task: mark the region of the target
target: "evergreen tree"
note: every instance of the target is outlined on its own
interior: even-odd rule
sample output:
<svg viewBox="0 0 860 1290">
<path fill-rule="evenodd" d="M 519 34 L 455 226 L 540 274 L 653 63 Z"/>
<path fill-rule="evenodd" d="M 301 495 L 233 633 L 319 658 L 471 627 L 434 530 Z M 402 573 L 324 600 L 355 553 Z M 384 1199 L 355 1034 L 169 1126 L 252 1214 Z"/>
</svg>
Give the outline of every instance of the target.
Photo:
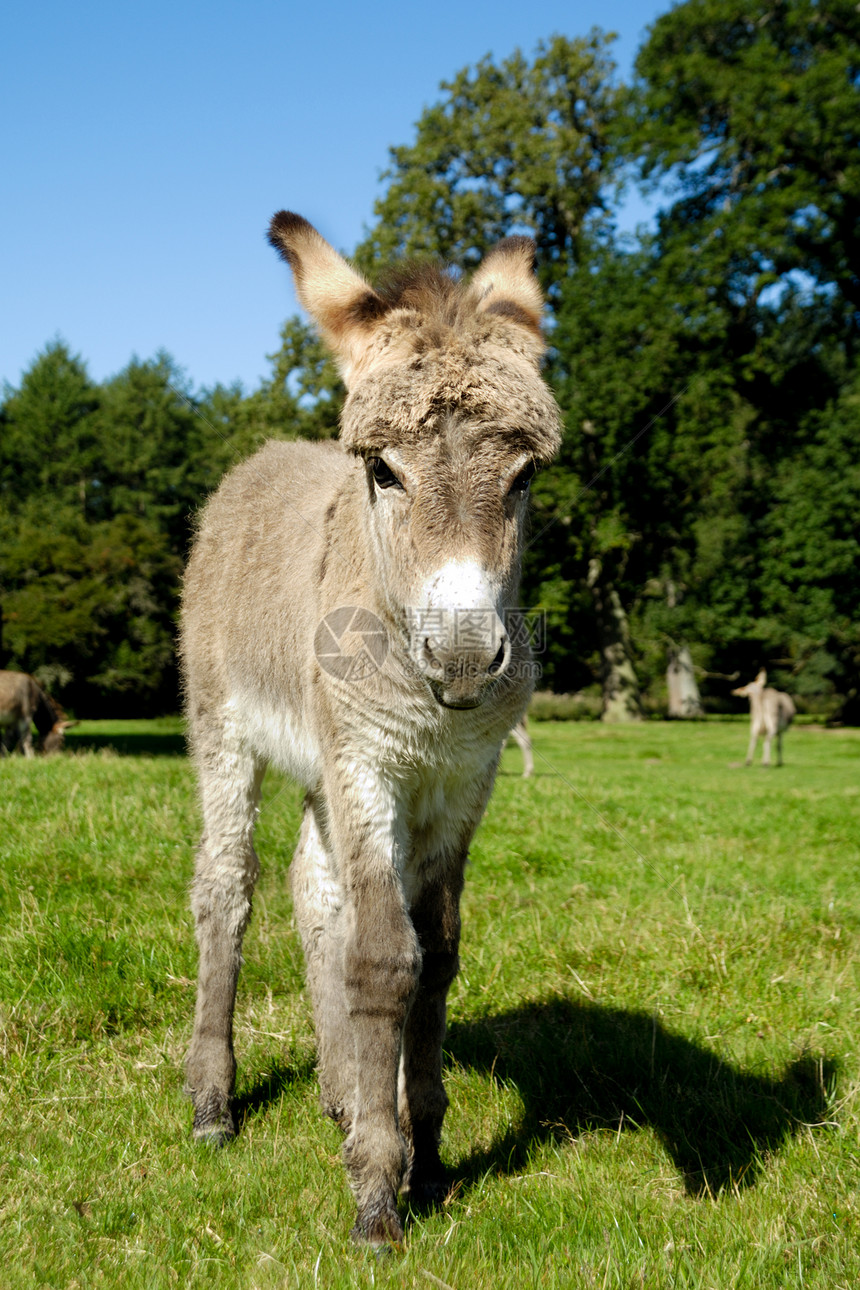
<svg viewBox="0 0 860 1290">
<path fill-rule="evenodd" d="M 0 425 L 0 503 L 14 512 L 33 495 L 50 495 L 55 505 L 70 504 L 84 513 L 96 465 L 97 454 L 94 421 L 101 393 L 91 381 L 80 357 L 72 355 L 65 344 L 55 340 L 40 353 L 24 375 L 19 390 L 6 389 Z"/>
<path fill-rule="evenodd" d="M 42 499 L 36 499 L 12 517 L 0 510 L 0 583 L 3 593 L 5 667 L 32 673 L 77 714 L 93 716 L 168 710 L 176 704 L 174 623 L 182 561 L 152 522 L 130 514 L 92 523 L 71 507 L 55 509 L 49 520 Z"/>
<path fill-rule="evenodd" d="M 204 500 L 206 492 L 217 484 L 217 476 L 211 467 L 212 434 L 190 394 L 181 373 L 168 355 L 160 352 L 152 361 L 131 360 L 125 369 L 102 386 L 100 407 L 95 421 L 99 460 L 88 512 L 94 520 L 131 514 L 149 521 L 166 536 L 170 549 L 180 556 L 186 552 L 190 535 L 189 516 Z"/>
</svg>

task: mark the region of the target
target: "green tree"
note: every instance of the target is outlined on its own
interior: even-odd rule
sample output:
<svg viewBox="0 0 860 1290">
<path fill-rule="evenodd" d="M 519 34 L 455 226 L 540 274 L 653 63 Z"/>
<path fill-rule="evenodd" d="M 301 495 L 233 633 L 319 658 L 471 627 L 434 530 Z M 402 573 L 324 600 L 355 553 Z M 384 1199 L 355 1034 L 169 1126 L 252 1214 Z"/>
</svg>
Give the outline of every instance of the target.
<svg viewBox="0 0 860 1290">
<path fill-rule="evenodd" d="M 607 186 L 617 162 L 611 139 L 620 96 L 614 82 L 615 66 L 607 51 L 611 38 L 594 29 L 587 38 L 569 39 L 559 35 L 539 45 L 531 63 L 518 51 L 498 64 L 488 56 L 441 85 L 445 98 L 421 114 L 414 144 L 391 148 L 391 166 L 383 175 L 387 190 L 375 205 L 376 224 L 356 254 L 365 269 L 401 256 L 440 256 L 462 269 L 474 266 L 492 244 L 517 229 L 535 234 L 545 286 L 566 275 L 577 260 L 587 228 L 605 209 Z"/>
<path fill-rule="evenodd" d="M 581 671 L 583 660 L 604 680 L 605 716 L 617 719 L 637 712 L 637 686 L 631 663 L 627 614 L 639 612 L 644 600 L 659 599 L 665 612 L 649 634 L 658 637 L 660 663 L 644 658 L 640 639 L 638 651 L 646 682 L 663 669 L 667 648 L 677 656 L 686 641 L 684 617 L 678 610 L 686 595 L 687 572 L 694 544 L 692 526 L 701 515 L 718 457 L 725 468 L 738 430 L 726 417 L 725 373 L 712 371 L 711 344 L 689 327 L 685 312 L 668 289 L 653 247 L 628 250 L 607 242 L 593 245 L 591 258 L 563 283 L 553 334 L 553 374 L 566 425 L 559 467 L 551 472 L 549 486 L 535 485 L 536 526 L 527 561 L 529 580 L 541 602 L 556 597 L 568 609 L 556 635 L 561 648 L 551 652 L 549 676 L 558 689 L 587 680 Z M 568 648 L 576 640 L 579 663 Z"/>
<path fill-rule="evenodd" d="M 190 535 L 189 517 L 218 479 L 211 462 L 211 434 L 174 361 L 163 351 L 150 361 L 131 360 L 125 369 L 101 387 L 101 402 L 94 422 L 100 460 L 90 493 L 88 513 L 95 521 L 132 514 L 147 520 L 164 533 L 169 549 L 180 555 L 186 551 Z"/>
<path fill-rule="evenodd" d="M 54 509 L 49 520 L 41 499 L 32 499 L 14 518 L 0 510 L 0 585 L 3 589 L 5 667 L 32 672 L 76 712 L 92 716 L 156 710 L 176 704 L 174 621 L 182 562 L 151 521 L 130 514 L 103 521 L 89 522 L 74 508 Z"/>
<path fill-rule="evenodd" d="M 0 502 L 14 511 L 32 494 L 50 494 L 55 504 L 70 503 L 85 511 L 97 460 L 94 418 L 100 402 L 99 388 L 93 384 L 80 357 L 72 355 L 65 344 L 56 340 L 37 356 L 16 390 L 6 387 L 0 426 Z"/>
<path fill-rule="evenodd" d="M 679 196 L 661 218 L 665 252 L 679 261 L 697 256 L 712 294 L 722 292 L 733 302 L 754 304 L 766 288 L 796 269 L 837 293 L 837 301 L 855 317 L 860 307 L 860 11 L 851 0 L 688 0 L 658 18 L 637 58 L 636 123 L 627 145 L 640 155 L 644 174 L 659 182 L 669 177 Z"/>
<path fill-rule="evenodd" d="M 860 532 L 858 525 L 860 504 L 860 370 L 829 406 L 809 416 L 804 443 L 796 454 L 780 463 L 772 482 L 773 503 L 763 521 L 760 586 L 762 623 L 758 633 L 773 636 L 785 658 L 785 666 L 797 674 L 800 694 L 832 693 L 838 697 L 842 719 L 856 725 L 860 720 Z"/>
<path fill-rule="evenodd" d="M 821 436 L 834 408 L 848 406 L 858 321 L 860 250 L 860 15 L 853 4 L 792 0 L 743 6 L 738 0 L 688 0 L 657 20 L 636 62 L 637 82 L 627 147 L 639 151 L 643 173 L 656 182 L 670 180 L 676 198 L 660 216 L 654 254 L 666 288 L 683 311 L 687 332 L 703 344 L 697 380 L 710 386 L 700 436 L 689 437 L 694 454 L 683 473 L 697 500 L 671 558 L 686 590 L 681 616 L 704 648 L 700 655 L 727 670 L 733 661 L 745 669 L 778 659 L 795 691 L 828 688 L 850 696 L 857 663 L 845 614 L 849 596 L 812 589 L 811 562 L 802 578 L 800 550 L 816 553 L 819 575 L 845 560 L 844 533 L 830 512 Z M 638 628 L 666 624 L 666 608 L 656 598 L 643 607 Z M 852 459 L 844 440 L 828 449 L 846 488 Z M 800 503 L 814 478 L 821 493 L 820 504 Z"/>
<path fill-rule="evenodd" d="M 0 422 L 0 591 L 5 665 L 36 673 L 64 702 L 91 713 L 120 706 L 125 711 L 176 703 L 176 673 L 173 642 L 182 562 L 189 541 L 191 513 L 214 483 L 203 424 L 173 362 L 164 354 L 147 363 L 133 360 L 121 374 L 97 388 L 90 382 L 82 362 L 57 343 L 38 356 L 17 389 L 8 391 Z"/>
</svg>

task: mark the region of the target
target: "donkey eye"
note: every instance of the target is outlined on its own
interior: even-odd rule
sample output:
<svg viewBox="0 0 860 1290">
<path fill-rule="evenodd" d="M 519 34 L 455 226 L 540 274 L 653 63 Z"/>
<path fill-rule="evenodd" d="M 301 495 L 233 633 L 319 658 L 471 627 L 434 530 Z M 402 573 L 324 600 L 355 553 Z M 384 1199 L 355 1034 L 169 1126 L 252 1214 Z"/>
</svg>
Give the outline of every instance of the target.
<svg viewBox="0 0 860 1290">
<path fill-rule="evenodd" d="M 394 488 L 403 489 L 403 485 L 387 464 L 380 457 L 372 457 L 369 462 L 374 481 L 381 489 Z"/>
<path fill-rule="evenodd" d="M 530 462 L 520 471 L 511 484 L 509 491 L 510 494 L 522 494 L 527 491 L 530 483 L 536 473 L 536 468 L 534 462 Z"/>
</svg>

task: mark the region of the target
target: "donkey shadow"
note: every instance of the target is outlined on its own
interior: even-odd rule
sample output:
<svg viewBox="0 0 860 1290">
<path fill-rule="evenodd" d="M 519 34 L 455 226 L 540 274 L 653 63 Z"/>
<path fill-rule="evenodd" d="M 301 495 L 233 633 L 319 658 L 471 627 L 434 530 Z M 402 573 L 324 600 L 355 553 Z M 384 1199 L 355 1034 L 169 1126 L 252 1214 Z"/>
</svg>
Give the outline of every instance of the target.
<svg viewBox="0 0 860 1290">
<path fill-rule="evenodd" d="M 699 1044 L 668 1031 L 652 1014 L 632 1012 L 559 997 L 470 1021 L 451 1023 L 446 1038 L 446 1063 L 493 1076 L 517 1089 L 523 1102 L 523 1116 L 485 1150 L 476 1150 L 452 1166 L 453 1183 L 469 1189 L 489 1172 L 508 1174 L 526 1171 L 532 1147 L 548 1141 L 564 1142 L 595 1129 L 632 1131 L 650 1125 L 669 1154 L 690 1197 L 715 1196 L 726 1188 L 744 1189 L 754 1185 L 767 1156 L 780 1149 L 799 1128 L 820 1122 L 826 1116 L 829 1087 L 838 1073 L 834 1060 L 805 1055 L 788 1064 L 777 1079 L 742 1071 Z M 237 1128 L 278 1101 L 290 1087 L 315 1083 L 315 1061 L 307 1056 L 293 1063 L 278 1063 L 239 1092 L 233 1104 Z"/>
<path fill-rule="evenodd" d="M 236 1126 L 240 1133 L 248 1120 L 280 1100 L 284 1093 L 290 1088 L 302 1085 L 311 1085 L 315 1080 L 315 1062 L 313 1058 L 302 1058 L 290 1064 L 280 1062 L 272 1064 L 267 1072 L 243 1089 L 239 1090 L 233 1099 L 232 1106 Z"/>
<path fill-rule="evenodd" d="M 66 739 L 66 748 L 70 751 L 87 751 L 98 752 L 109 748 L 120 756 L 160 756 L 183 757 L 187 755 L 187 747 L 185 734 L 176 732 L 151 733 L 144 731 L 120 734 L 67 734 Z"/>
<path fill-rule="evenodd" d="M 475 1185 L 488 1171 L 511 1173 L 527 1168 L 531 1147 L 549 1140 L 566 1141 L 592 1129 L 633 1130 L 648 1125 L 656 1132 L 679 1172 L 688 1195 L 699 1197 L 753 1185 L 766 1156 L 781 1147 L 800 1127 L 821 1121 L 826 1111 L 828 1086 L 837 1072 L 833 1061 L 803 1056 L 787 1065 L 778 1078 L 744 1072 L 693 1041 L 670 1032 L 652 1015 L 609 1008 L 588 1002 L 556 998 L 476 1020 L 451 1024 L 446 1040 L 448 1058 L 463 1068 L 491 1074 L 518 1089 L 524 1108 L 521 1120 L 484 1150 L 475 1151 L 454 1166 L 453 1174 L 465 1186 Z"/>
</svg>

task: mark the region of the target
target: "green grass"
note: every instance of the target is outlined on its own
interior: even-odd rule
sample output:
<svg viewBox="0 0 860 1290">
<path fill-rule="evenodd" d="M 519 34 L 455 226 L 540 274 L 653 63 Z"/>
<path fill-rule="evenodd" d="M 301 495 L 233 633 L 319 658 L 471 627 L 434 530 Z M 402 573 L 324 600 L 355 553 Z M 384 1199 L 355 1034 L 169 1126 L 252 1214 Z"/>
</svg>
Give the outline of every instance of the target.
<svg viewBox="0 0 860 1290">
<path fill-rule="evenodd" d="M 285 780 L 267 777 L 257 837 L 263 866 L 236 1009 L 241 1135 L 220 1154 L 192 1146 L 180 1080 L 193 1007 L 195 956 L 187 896 L 199 819 L 178 723 L 83 723 L 62 758 L 0 761 L 0 1116 L 0 1285 L 11 1287 L 313 1286 L 524 1287 L 853 1287 L 860 1283 L 860 1108 L 858 1102 L 860 875 L 860 731 L 790 730 L 782 770 L 742 769 L 747 724 L 729 721 L 610 729 L 588 723 L 535 723 L 536 776 L 523 782 L 517 748 L 508 749 L 490 808 L 474 845 L 464 902 L 462 972 L 451 994 L 446 1081 L 451 1100 L 443 1144 L 453 1186 L 442 1211 L 408 1219 L 405 1249 L 380 1260 L 348 1243 L 352 1212 L 336 1128 L 317 1109 L 312 1028 L 285 879 L 299 819 L 300 793 Z"/>
</svg>

